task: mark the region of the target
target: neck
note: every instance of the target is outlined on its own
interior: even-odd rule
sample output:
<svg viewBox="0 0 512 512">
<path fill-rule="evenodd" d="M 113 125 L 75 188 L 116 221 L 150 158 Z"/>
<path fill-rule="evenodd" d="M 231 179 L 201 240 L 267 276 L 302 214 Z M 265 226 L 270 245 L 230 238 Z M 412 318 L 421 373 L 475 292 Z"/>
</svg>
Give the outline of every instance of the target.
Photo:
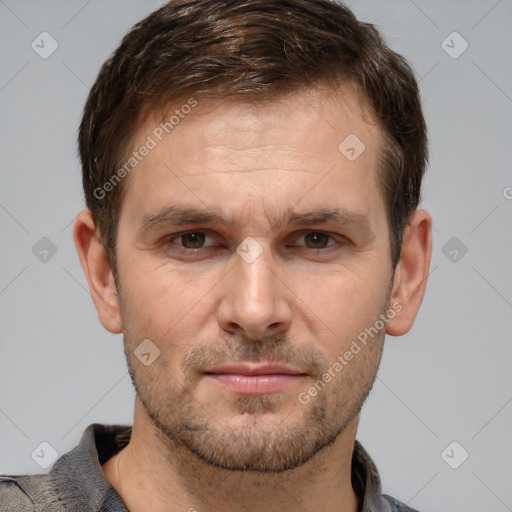
<svg viewBox="0 0 512 512">
<path fill-rule="evenodd" d="M 358 416 L 348 425 L 333 444 L 323 449 L 308 461 L 297 468 L 279 473 L 266 473 L 231 471 L 218 468 L 203 461 L 181 445 L 173 444 L 154 426 L 137 397 L 131 440 L 127 447 L 106 462 L 102 467 L 105 477 L 117 491 L 131 512 L 141 512 L 146 510 L 172 512 L 211 512 L 221 510 L 228 512 L 247 512 L 264 510 L 270 512 L 289 512 L 303 509 L 313 512 L 357 512 L 358 501 L 351 484 L 351 462 L 358 420 Z"/>
</svg>

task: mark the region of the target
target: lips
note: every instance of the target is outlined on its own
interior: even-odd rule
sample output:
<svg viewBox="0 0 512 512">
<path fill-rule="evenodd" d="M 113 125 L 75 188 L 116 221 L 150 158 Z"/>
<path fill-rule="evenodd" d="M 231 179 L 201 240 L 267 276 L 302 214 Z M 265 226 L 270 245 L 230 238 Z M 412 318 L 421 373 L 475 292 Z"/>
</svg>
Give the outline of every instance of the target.
<svg viewBox="0 0 512 512">
<path fill-rule="evenodd" d="M 298 370 L 282 365 L 272 363 L 255 365 L 254 364 L 238 363 L 219 366 L 204 372 L 205 376 L 217 384 L 222 386 L 233 392 L 241 394 L 249 394 L 258 395 L 276 393 L 284 390 L 288 387 L 299 382 L 308 375 Z"/>
</svg>

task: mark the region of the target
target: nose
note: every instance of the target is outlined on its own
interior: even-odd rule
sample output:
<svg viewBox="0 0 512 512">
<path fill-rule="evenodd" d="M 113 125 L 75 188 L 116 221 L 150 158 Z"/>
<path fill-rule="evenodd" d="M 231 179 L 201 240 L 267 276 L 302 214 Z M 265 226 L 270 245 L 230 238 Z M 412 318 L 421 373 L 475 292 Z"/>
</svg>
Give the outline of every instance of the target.
<svg viewBox="0 0 512 512">
<path fill-rule="evenodd" d="M 222 295 L 218 311 L 218 321 L 221 328 L 231 334 L 243 335 L 249 339 L 258 340 L 269 335 L 283 335 L 290 327 L 292 319 L 291 301 L 293 300 L 293 294 L 278 275 L 275 261 L 269 248 L 265 248 L 261 255 L 254 261 L 248 262 L 234 253 L 234 266 L 222 282 L 222 287 L 220 291 Z"/>
</svg>

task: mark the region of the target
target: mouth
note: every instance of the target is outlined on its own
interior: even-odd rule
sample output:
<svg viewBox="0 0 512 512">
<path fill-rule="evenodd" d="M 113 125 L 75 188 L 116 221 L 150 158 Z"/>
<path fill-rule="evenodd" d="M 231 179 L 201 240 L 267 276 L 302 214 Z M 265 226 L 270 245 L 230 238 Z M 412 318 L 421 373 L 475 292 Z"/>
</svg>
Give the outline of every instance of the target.
<svg viewBox="0 0 512 512">
<path fill-rule="evenodd" d="M 235 393 L 249 395 L 260 395 L 280 392 L 292 385 L 298 383 L 308 375 L 299 370 L 282 365 L 269 363 L 256 365 L 252 364 L 237 363 L 237 364 L 218 366 L 202 373 L 205 377 Z"/>
</svg>

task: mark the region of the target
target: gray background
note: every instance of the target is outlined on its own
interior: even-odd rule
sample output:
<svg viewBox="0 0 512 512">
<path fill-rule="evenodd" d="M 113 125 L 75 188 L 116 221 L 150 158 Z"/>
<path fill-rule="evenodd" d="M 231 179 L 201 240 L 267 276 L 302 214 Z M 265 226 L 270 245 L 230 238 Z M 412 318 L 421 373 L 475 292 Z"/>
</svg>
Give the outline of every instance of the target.
<svg viewBox="0 0 512 512">
<path fill-rule="evenodd" d="M 512 298 L 512 185 L 511 160 L 512 110 L 512 0 L 448 1 L 433 0 L 353 1 L 349 4 L 362 19 L 377 24 L 392 47 L 410 59 L 420 81 L 431 142 L 431 163 L 425 179 L 422 205 L 434 218 L 434 246 L 430 280 L 422 309 L 411 332 L 400 338 L 388 337 L 382 367 L 362 417 L 359 438 L 376 461 L 382 476 L 384 490 L 423 511 L 512 511 L 512 375 L 511 368 Z M 163 2 L 114 0 L 25 1 L 0 0 L 0 141 L 0 218 L 1 240 L 0 263 L 0 473 L 33 473 L 42 471 L 30 454 L 45 440 L 61 455 L 75 445 L 90 422 L 131 423 L 134 394 L 123 356 L 122 337 L 109 334 L 99 324 L 72 240 L 72 223 L 83 202 L 75 139 L 81 111 L 89 88 L 103 62 L 130 26 Z M 47 60 L 40 57 L 30 46 L 46 30 L 60 46 Z M 441 43 L 456 30 L 470 45 L 457 59 L 447 54 Z M 42 262 L 35 254 L 49 243 L 43 237 L 50 239 L 58 251 Z M 453 54 L 463 48 L 461 39 L 446 40 Z M 464 448 L 470 457 L 456 469 L 448 466 L 460 464 Z M 455 440 L 457 447 L 444 451 Z"/>
</svg>

